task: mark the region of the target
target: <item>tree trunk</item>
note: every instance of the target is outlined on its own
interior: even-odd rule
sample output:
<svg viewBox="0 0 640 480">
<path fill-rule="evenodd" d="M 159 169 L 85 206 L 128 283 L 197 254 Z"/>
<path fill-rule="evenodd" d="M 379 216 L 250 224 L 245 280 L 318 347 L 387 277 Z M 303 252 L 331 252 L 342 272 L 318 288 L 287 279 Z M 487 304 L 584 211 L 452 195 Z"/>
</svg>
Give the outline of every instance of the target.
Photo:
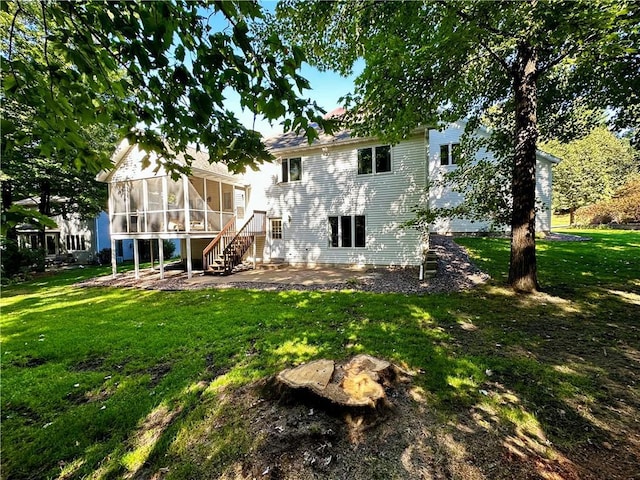
<svg viewBox="0 0 640 480">
<path fill-rule="evenodd" d="M 570 217 L 569 222 L 570 220 L 570 226 L 573 226 L 575 222 L 575 208 L 573 207 L 571 207 L 569 211 Z"/>
<path fill-rule="evenodd" d="M 532 292 L 538 289 L 535 243 L 535 188 L 536 146 L 538 133 L 537 124 L 537 53 L 535 48 L 525 43 L 521 43 L 518 47 L 513 83 L 515 103 L 515 149 L 512 184 L 513 209 L 511 224 L 511 251 L 508 283 L 517 291 Z"/>
<path fill-rule="evenodd" d="M 39 213 L 47 216 L 51 216 L 51 186 L 49 181 L 45 180 L 40 182 L 40 194 Z M 46 227 L 42 225 L 39 230 L 38 238 L 39 248 L 43 249 L 46 253 Z"/>
<path fill-rule="evenodd" d="M 13 202 L 13 188 L 12 184 L 10 180 L 7 179 L 1 182 L 2 208 L 2 215 L 4 216 L 5 212 L 10 208 Z M 7 229 L 6 234 L 6 238 L 12 240 L 17 240 L 17 233 L 14 225 L 13 227 Z"/>
</svg>

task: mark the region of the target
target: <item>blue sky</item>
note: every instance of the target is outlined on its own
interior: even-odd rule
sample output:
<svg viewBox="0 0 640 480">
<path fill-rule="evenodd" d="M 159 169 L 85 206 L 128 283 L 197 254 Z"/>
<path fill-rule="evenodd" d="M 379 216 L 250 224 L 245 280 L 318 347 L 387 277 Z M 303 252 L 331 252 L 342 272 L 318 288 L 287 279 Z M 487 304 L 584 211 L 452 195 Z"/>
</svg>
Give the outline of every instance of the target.
<svg viewBox="0 0 640 480">
<path fill-rule="evenodd" d="M 313 100 L 322 108 L 328 112 L 339 106 L 338 99 L 353 91 L 353 81 L 363 69 L 363 63 L 358 62 L 355 66 L 353 74 L 348 77 L 342 77 L 334 72 L 323 72 L 305 63 L 300 74 L 309 81 L 312 90 L 305 90 L 301 96 Z M 227 95 L 226 106 L 234 112 L 244 125 L 260 132 L 267 137 L 282 133 L 282 127 L 278 121 L 271 125 L 265 120 L 256 119 L 254 128 L 254 120 L 253 115 L 250 111 L 242 111 L 239 106 L 239 98 L 235 92 L 225 92 Z"/>
</svg>

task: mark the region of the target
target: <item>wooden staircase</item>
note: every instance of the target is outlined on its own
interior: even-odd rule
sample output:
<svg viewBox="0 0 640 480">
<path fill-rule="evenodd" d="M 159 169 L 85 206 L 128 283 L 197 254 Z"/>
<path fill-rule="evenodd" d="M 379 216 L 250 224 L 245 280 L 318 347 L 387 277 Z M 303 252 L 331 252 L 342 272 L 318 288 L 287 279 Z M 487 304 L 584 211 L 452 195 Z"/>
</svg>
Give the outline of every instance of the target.
<svg viewBox="0 0 640 480">
<path fill-rule="evenodd" d="M 262 211 L 254 211 L 252 215 L 238 231 L 235 231 L 236 223 L 235 215 L 223 228 L 220 232 L 205 248 L 203 252 L 203 270 L 205 274 L 216 274 L 227 275 L 233 273 L 234 269 L 240 265 L 245 254 L 248 250 L 255 242 L 257 236 L 266 234 L 266 212 Z"/>
</svg>

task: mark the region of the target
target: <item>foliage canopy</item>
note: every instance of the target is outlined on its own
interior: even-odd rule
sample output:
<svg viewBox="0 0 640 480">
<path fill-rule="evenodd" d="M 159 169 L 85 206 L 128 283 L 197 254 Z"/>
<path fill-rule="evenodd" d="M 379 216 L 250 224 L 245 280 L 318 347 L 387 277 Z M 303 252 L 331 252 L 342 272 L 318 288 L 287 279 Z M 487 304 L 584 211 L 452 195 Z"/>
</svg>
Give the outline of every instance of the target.
<svg viewBox="0 0 640 480">
<path fill-rule="evenodd" d="M 108 166 L 109 158 L 94 149 L 79 133 L 83 126 L 97 124 L 115 124 L 119 134 L 140 143 L 142 147 L 162 152 L 169 168 L 180 169 L 173 161 L 172 152 L 185 152 L 187 144 L 195 144 L 198 149 L 208 149 L 213 160 L 226 162 L 232 170 L 242 170 L 248 165 L 271 158 L 262 143 L 259 133 L 243 126 L 225 104 L 225 96 L 231 89 L 239 94 L 241 106 L 271 121 L 286 116 L 285 126 L 315 136 L 314 121 L 330 128 L 317 114 L 316 105 L 299 97 L 299 92 L 310 85 L 297 73 L 304 57 L 300 48 L 285 48 L 277 35 L 252 35 L 251 28 L 263 18 L 261 7 L 254 1 L 209 2 L 205 1 L 145 2 L 2 2 L 3 41 L 2 46 L 2 98 L 12 100 L 29 109 L 28 127 L 10 118 L 3 118 L 2 130 L 12 135 L 2 145 L 2 153 L 7 154 L 37 139 L 41 155 L 45 157 L 54 154 L 63 161 L 94 172 Z"/>
<path fill-rule="evenodd" d="M 553 198 L 553 210 L 568 210 L 572 213 L 578 208 L 604 200 L 611 199 L 615 191 L 622 186 L 631 175 L 640 172 L 640 156 L 629 144 L 628 139 L 619 139 L 605 127 L 598 127 L 586 136 L 568 143 L 562 143 L 556 140 L 543 143 L 541 148 L 563 159 L 554 169 Z"/>
</svg>

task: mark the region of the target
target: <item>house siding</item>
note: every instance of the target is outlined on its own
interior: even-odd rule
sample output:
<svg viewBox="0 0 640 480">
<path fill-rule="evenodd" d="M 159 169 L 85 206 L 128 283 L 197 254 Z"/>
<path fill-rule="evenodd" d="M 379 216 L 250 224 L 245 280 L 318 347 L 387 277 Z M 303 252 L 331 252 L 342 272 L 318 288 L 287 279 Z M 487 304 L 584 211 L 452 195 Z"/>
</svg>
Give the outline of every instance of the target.
<svg viewBox="0 0 640 480">
<path fill-rule="evenodd" d="M 380 145 L 377 141 L 364 142 L 354 146 L 337 146 L 325 151 L 317 149 L 302 156 L 302 180 L 297 182 L 269 184 L 266 193 L 268 217 L 283 219 L 284 261 L 295 264 L 407 265 L 418 265 L 420 261 L 420 241 L 418 231 L 401 228 L 401 224 L 412 217 L 411 207 L 426 200 L 424 192 L 426 169 L 424 135 L 418 135 L 392 147 L 392 171 L 388 173 L 357 175 L 357 149 Z M 330 247 L 328 216 L 349 216 L 365 215 L 366 242 L 365 247 Z M 265 248 L 264 256 L 268 259 L 269 251 Z"/>
<path fill-rule="evenodd" d="M 536 213 L 536 231 L 549 232 L 551 229 L 551 221 L 552 181 L 552 163 L 548 161 L 539 159 L 536 163 L 536 198 L 540 203 L 539 207 Z"/>
<path fill-rule="evenodd" d="M 551 223 L 551 197 L 552 163 L 547 160 L 538 158 L 536 162 L 536 198 L 539 209 L 536 216 L 536 231 L 549 231 Z M 464 131 L 464 124 L 456 123 L 441 131 L 429 130 L 429 177 L 432 181 L 442 177 L 445 173 L 457 167 L 440 165 L 440 145 L 458 143 Z M 491 230 L 491 224 L 487 221 L 472 221 L 464 219 L 442 219 L 435 222 L 433 226 L 433 231 L 441 234 L 462 233 L 473 233 Z M 434 208 L 451 207 L 459 204 L 464 199 L 462 195 L 447 188 L 440 188 L 431 187 L 429 194 L 429 205 Z M 476 159 L 488 158 L 493 159 L 493 154 L 484 149 L 480 149 L 475 155 Z M 510 228 L 505 226 L 505 232 Z"/>
</svg>

